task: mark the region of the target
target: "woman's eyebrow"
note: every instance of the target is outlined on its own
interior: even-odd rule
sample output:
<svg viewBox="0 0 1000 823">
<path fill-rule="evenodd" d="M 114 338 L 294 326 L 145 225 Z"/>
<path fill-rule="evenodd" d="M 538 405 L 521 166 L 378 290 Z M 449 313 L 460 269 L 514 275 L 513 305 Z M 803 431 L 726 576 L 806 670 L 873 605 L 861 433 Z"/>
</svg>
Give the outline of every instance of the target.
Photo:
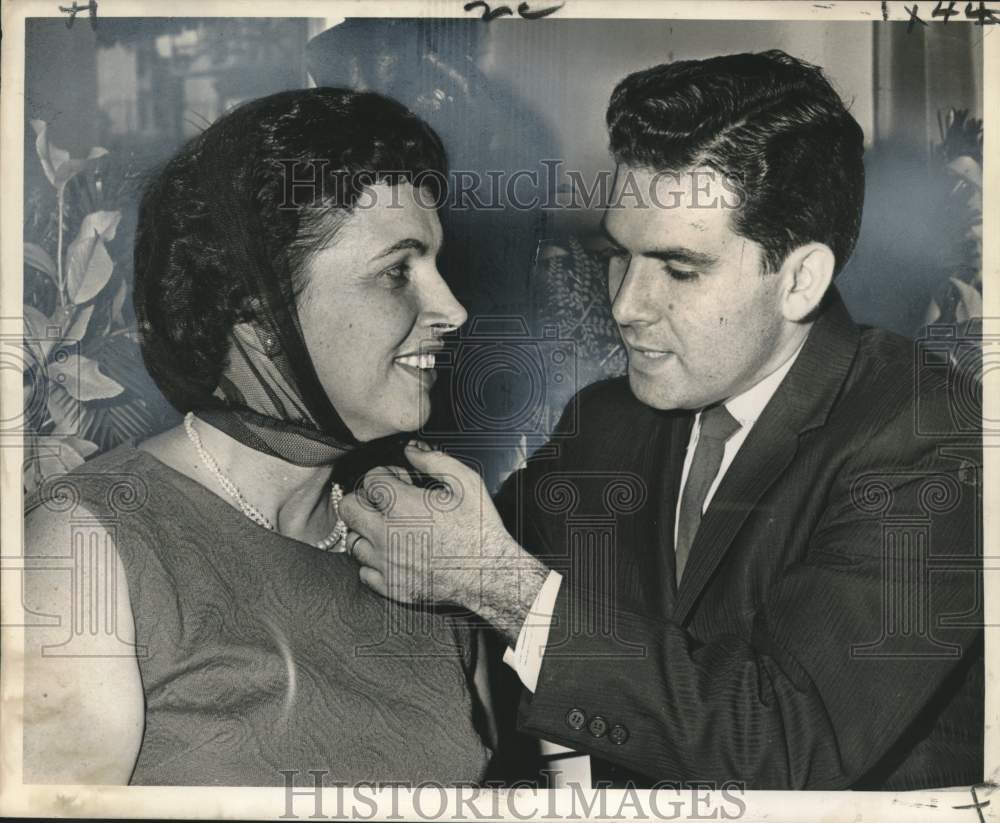
<svg viewBox="0 0 1000 823">
<path fill-rule="evenodd" d="M 428 248 L 425 242 L 415 238 L 405 238 L 393 244 L 370 259 L 374 260 L 378 260 L 389 256 L 403 250 L 416 250 L 419 254 L 423 255 L 427 254 Z"/>
</svg>

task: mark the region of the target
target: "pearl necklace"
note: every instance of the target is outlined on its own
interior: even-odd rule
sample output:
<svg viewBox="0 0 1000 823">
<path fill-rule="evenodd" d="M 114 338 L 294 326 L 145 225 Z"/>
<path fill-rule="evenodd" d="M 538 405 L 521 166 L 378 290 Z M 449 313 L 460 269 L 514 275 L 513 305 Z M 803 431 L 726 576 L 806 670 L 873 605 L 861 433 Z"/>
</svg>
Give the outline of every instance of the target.
<svg viewBox="0 0 1000 823">
<path fill-rule="evenodd" d="M 242 513 L 252 521 L 269 530 L 274 531 L 274 525 L 259 509 L 248 501 L 231 479 L 224 474 L 216 461 L 204 447 L 199 434 L 195 429 L 193 423 L 195 416 L 193 412 L 188 412 L 184 418 L 184 427 L 188 437 L 195 447 L 201 459 L 223 488 L 237 503 Z M 337 483 L 333 483 L 330 492 L 330 501 L 337 520 L 336 524 L 332 532 L 316 544 L 317 548 L 327 551 L 342 541 L 347 534 L 348 526 L 340 517 L 339 505 L 343 498 L 342 488 Z"/>
</svg>

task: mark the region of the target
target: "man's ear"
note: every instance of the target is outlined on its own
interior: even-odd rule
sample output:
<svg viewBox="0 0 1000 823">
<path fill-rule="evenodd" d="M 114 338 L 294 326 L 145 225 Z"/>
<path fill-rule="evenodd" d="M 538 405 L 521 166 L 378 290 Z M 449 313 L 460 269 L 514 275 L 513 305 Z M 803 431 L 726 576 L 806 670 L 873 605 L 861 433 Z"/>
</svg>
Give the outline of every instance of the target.
<svg viewBox="0 0 1000 823">
<path fill-rule="evenodd" d="M 782 312 L 785 318 L 792 322 L 802 322 L 816 309 L 832 282 L 835 265 L 835 257 L 831 249 L 823 243 L 814 242 L 800 246 L 787 255 L 781 267 L 780 273 L 784 284 L 782 299 Z"/>
</svg>

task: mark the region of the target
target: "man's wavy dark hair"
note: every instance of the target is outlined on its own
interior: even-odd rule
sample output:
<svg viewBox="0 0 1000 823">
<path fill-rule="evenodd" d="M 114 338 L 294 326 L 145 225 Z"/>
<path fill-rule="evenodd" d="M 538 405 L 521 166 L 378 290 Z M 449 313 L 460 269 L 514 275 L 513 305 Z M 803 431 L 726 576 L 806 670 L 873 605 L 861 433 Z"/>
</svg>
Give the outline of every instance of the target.
<svg viewBox="0 0 1000 823">
<path fill-rule="evenodd" d="M 740 187 L 741 203 L 732 213 L 733 231 L 763 246 L 767 268 L 775 272 L 792 249 L 809 242 L 825 243 L 833 252 L 838 273 L 852 253 L 860 227 L 864 195 L 863 131 L 819 69 L 777 50 L 674 62 L 634 73 L 620 82 L 613 92 L 607 114 L 611 150 L 618 164 L 673 173 L 706 166 L 733 180 Z"/>
<path fill-rule="evenodd" d="M 259 302 L 246 286 L 246 269 L 271 270 L 290 304 L 301 293 L 303 265 L 311 253 L 329 243 L 368 185 L 408 181 L 430 189 L 431 202 L 440 203 L 447 170 L 445 150 L 433 130 L 404 106 L 380 95 L 333 88 L 315 88 L 284 92 L 251 101 L 227 113 L 182 148 L 144 190 L 139 211 L 135 251 L 135 301 L 143 358 L 151 375 L 172 405 L 181 410 L 192 407 L 216 388 L 229 348 L 228 338 L 234 323 L 252 321 Z"/>
</svg>

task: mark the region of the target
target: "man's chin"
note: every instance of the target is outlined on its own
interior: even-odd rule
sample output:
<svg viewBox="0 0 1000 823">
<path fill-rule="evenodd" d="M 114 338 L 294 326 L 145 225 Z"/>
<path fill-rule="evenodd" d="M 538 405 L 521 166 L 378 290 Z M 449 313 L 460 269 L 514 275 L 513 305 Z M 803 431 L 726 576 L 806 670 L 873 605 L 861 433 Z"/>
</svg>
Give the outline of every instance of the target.
<svg viewBox="0 0 1000 823">
<path fill-rule="evenodd" d="M 633 394 L 640 402 L 654 409 L 666 411 L 696 408 L 697 405 L 687 402 L 688 398 L 678 394 L 659 383 L 650 379 L 646 376 L 637 373 L 630 369 L 628 375 L 630 388 Z"/>
</svg>

